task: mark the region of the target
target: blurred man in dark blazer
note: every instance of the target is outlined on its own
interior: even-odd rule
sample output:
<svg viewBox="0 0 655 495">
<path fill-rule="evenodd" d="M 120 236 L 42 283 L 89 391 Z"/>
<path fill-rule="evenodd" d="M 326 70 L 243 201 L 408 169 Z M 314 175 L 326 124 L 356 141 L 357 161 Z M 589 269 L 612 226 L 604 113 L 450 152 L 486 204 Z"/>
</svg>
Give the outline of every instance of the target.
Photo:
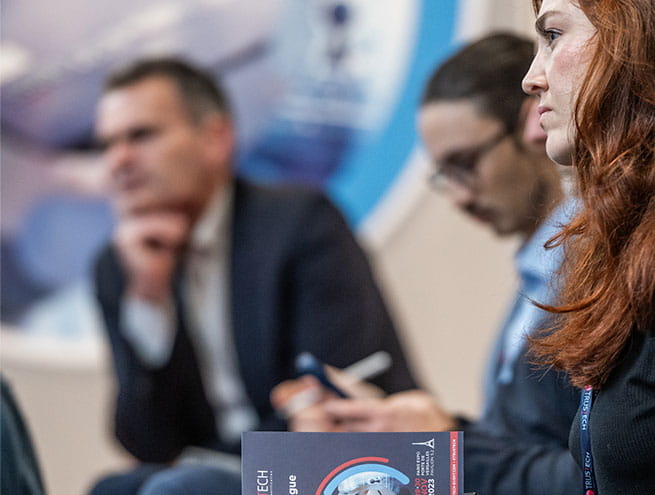
<svg viewBox="0 0 655 495">
<path fill-rule="evenodd" d="M 414 386 L 390 318 L 365 257 L 341 215 L 321 193 L 305 189 L 261 187 L 234 177 L 231 166 L 235 145 L 235 129 L 225 96 L 209 76 L 182 59 L 145 59 L 109 77 L 97 110 L 96 135 L 101 144 L 118 220 L 115 236 L 96 264 L 96 285 L 111 345 L 118 384 L 115 424 L 117 438 L 142 464 L 133 471 L 104 478 L 93 490 L 97 493 L 240 493 L 238 473 L 216 467 L 212 462 L 186 462 L 190 448 L 237 454 L 242 431 L 285 429 L 285 423 L 273 412 L 268 395 L 276 383 L 294 376 L 294 358 L 305 350 L 340 368 L 382 348 L 393 356 L 393 366 L 376 383 L 389 393 Z"/>
</svg>

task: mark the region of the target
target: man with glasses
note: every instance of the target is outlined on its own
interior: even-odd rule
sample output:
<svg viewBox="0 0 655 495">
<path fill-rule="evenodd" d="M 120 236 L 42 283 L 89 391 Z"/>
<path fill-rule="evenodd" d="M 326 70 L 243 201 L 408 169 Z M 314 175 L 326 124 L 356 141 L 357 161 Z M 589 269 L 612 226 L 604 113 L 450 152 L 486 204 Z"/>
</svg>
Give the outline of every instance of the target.
<svg viewBox="0 0 655 495">
<path fill-rule="evenodd" d="M 542 134 L 534 134 L 535 105 L 521 90 L 521 81 L 532 60 L 533 46 L 530 41 L 509 34 L 498 34 L 487 37 L 464 48 L 444 63 L 433 75 L 427 85 L 418 116 L 419 132 L 435 167 L 429 183 L 447 195 L 455 206 L 501 236 L 515 235 L 521 238 L 522 244 L 514 260 L 521 284 L 516 299 L 498 336 L 485 379 L 485 407 L 480 419 L 473 422 L 446 412 L 430 394 L 419 390 L 398 393 L 382 399 L 335 400 L 325 393 L 326 400 L 301 411 L 294 416 L 291 427 L 298 430 L 345 431 L 413 431 L 464 430 L 465 489 L 487 495 L 568 495 L 578 489 L 583 476 L 567 450 L 569 429 L 578 406 L 578 397 L 565 378 L 551 371 L 535 370 L 526 355 L 526 336 L 547 324 L 544 320 L 546 313 L 533 305 L 531 301 L 552 302 L 555 283 L 550 280 L 562 261 L 560 248 L 545 250 L 544 245 L 572 215 L 575 205 L 565 199 L 560 174 L 545 152 Z M 274 391 L 273 402 L 280 408 L 299 390 L 317 386 L 309 376 L 281 385 Z"/>
</svg>

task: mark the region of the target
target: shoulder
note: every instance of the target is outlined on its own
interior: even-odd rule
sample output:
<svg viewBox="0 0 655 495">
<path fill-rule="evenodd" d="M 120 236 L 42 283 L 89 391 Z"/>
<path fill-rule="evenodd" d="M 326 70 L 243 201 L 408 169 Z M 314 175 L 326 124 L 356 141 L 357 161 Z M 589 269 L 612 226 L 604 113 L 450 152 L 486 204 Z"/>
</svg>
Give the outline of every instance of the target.
<svg viewBox="0 0 655 495">
<path fill-rule="evenodd" d="M 320 189 L 309 186 L 297 184 L 264 184 L 252 182 L 244 179 L 237 179 L 235 185 L 235 193 L 237 201 L 244 201 L 283 205 L 298 205 L 311 204 L 317 202 L 329 202 L 328 198 Z"/>
<path fill-rule="evenodd" d="M 345 218 L 334 204 L 319 190 L 297 185 L 272 186 L 255 184 L 239 180 L 236 184 L 235 191 L 232 236 L 234 246 L 239 249 L 247 248 L 277 253 L 281 249 L 291 253 L 325 252 L 325 246 L 339 246 L 339 252 L 350 251 L 355 243 L 353 231 Z"/>
<path fill-rule="evenodd" d="M 307 186 L 293 184 L 277 185 L 267 185 L 250 182 L 239 178 L 235 185 L 235 219 L 246 217 L 250 220 L 260 219 L 268 222 L 278 220 L 288 223 L 295 221 L 305 220 L 309 217 L 316 217 L 325 216 L 342 218 L 342 214 L 326 195 L 319 189 Z"/>
<path fill-rule="evenodd" d="M 655 362 L 655 328 L 652 327 L 643 331 L 634 330 L 626 346 L 627 355 L 631 355 L 630 360 L 634 361 L 637 367 L 648 373 L 651 383 L 655 384 L 655 368 L 652 363 Z"/>
<path fill-rule="evenodd" d="M 113 278 L 119 273 L 121 268 L 119 259 L 112 244 L 107 242 L 101 249 L 96 256 L 94 265 L 96 278 L 105 278 L 103 277 Z"/>
</svg>

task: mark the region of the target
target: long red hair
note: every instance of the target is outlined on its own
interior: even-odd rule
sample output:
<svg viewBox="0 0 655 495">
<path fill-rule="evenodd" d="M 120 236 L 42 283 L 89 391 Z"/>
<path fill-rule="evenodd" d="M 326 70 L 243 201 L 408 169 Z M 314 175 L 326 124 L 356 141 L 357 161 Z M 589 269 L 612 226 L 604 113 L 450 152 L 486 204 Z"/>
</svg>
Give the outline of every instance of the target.
<svg viewBox="0 0 655 495">
<path fill-rule="evenodd" d="M 540 361 L 567 371 L 575 385 L 601 387 L 607 380 L 632 332 L 652 329 L 655 322 L 655 5 L 652 0 L 580 0 L 579 6 L 596 28 L 594 51 L 590 67 L 582 83 L 575 111 L 576 138 L 573 161 L 582 208 L 579 214 L 550 244 L 563 244 L 566 253 L 562 273 L 563 281 L 559 304 L 545 308 L 556 314 L 554 331 L 532 340 L 532 349 Z M 537 12 L 542 1 L 534 0 Z"/>
</svg>

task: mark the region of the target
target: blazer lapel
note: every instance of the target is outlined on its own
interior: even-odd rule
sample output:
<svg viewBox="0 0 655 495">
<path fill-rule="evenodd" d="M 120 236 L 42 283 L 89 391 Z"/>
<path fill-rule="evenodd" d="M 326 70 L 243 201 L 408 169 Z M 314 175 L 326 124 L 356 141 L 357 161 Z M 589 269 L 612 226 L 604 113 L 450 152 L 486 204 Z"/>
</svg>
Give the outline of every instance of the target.
<svg viewBox="0 0 655 495">
<path fill-rule="evenodd" d="M 262 370 L 271 370 L 271 356 L 266 341 L 272 337 L 260 323 L 261 319 L 258 315 L 264 303 L 258 295 L 262 288 L 259 282 L 261 275 L 258 269 L 260 256 L 265 255 L 258 244 L 257 227 L 257 217 L 260 213 L 253 203 L 257 201 L 252 195 L 253 191 L 251 187 L 238 180 L 235 186 L 231 247 L 230 253 L 231 261 L 230 269 L 231 297 L 231 319 L 240 372 L 247 391 L 256 408 L 268 407 L 268 388 Z"/>
</svg>

